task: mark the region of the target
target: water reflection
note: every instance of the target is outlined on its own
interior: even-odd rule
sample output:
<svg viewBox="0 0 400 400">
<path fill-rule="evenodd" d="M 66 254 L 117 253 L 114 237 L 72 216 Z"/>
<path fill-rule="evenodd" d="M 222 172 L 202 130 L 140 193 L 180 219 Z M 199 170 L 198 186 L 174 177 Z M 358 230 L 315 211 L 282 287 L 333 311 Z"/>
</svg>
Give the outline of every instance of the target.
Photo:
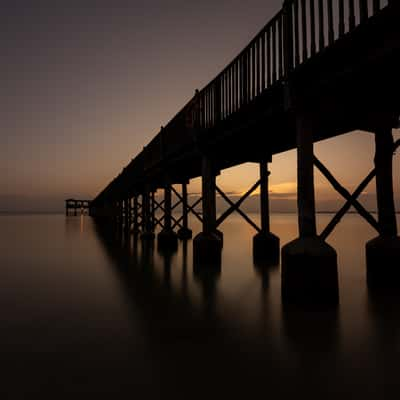
<svg viewBox="0 0 400 400">
<path fill-rule="evenodd" d="M 279 265 L 270 266 L 252 262 L 251 247 L 245 243 L 251 236 L 247 230 L 228 226 L 222 269 L 194 269 L 192 261 L 192 241 L 180 242 L 178 250 L 155 252 L 155 243 L 143 242 L 135 236 L 130 238 L 130 252 L 125 251 L 122 259 L 114 254 L 115 268 L 121 272 L 121 265 L 130 265 L 120 277 L 127 295 L 136 309 L 138 303 L 143 306 L 142 314 L 150 328 L 148 334 L 162 346 L 157 349 L 188 364 L 197 371 L 212 371 L 220 377 L 217 387 L 235 377 L 255 388 L 254 377 L 268 377 L 271 391 L 293 395 L 299 390 L 311 390 L 307 383 L 311 374 L 317 374 L 318 380 L 310 392 L 326 397 L 327 393 L 338 395 L 343 392 L 360 393 L 359 384 L 374 370 L 374 360 L 379 360 L 388 371 L 395 366 L 390 361 L 394 356 L 379 356 L 380 351 L 397 353 L 400 348 L 399 338 L 400 328 L 396 315 L 399 299 L 381 301 L 366 295 L 365 268 L 362 256 L 364 243 L 368 240 L 369 231 L 364 230 L 355 247 L 352 231 L 361 232 L 358 224 L 349 225 L 346 236 L 339 229 L 339 235 L 333 237 L 333 244 L 339 252 L 341 283 L 341 303 L 339 307 L 307 310 L 281 305 Z M 285 230 L 289 218 L 283 217 L 281 225 L 275 227 L 284 243 L 292 239 L 289 234 L 295 234 L 295 229 Z M 109 238 L 98 230 L 108 254 L 113 254 Z M 364 397 L 374 392 L 374 384 L 368 381 Z M 358 362 L 371 366 L 355 373 L 354 369 Z M 195 365 L 186 352 L 197 354 Z M 116 236 L 119 249 L 126 238 Z M 360 352 L 356 343 L 362 343 L 368 351 Z M 367 336 L 359 337 L 360 333 L 370 330 Z M 352 238 L 351 246 L 342 244 Z M 187 382 L 193 382 L 192 378 L 184 375 Z M 292 385 L 284 386 L 289 379 Z M 350 383 L 346 376 L 352 376 Z"/>
<path fill-rule="evenodd" d="M 221 270 L 193 270 L 192 241 L 180 242 L 177 251 L 168 253 L 157 251 L 157 242 L 144 242 L 137 236 L 125 234 L 107 225 L 95 225 L 90 218 L 72 217 L 66 220 L 64 216 L 4 217 L 1 221 L 2 236 L 0 257 L 2 288 L 0 295 L 2 322 L 2 357 L 13 377 L 4 379 L 15 389 L 40 395 L 50 387 L 62 398 L 57 388 L 62 376 L 72 377 L 61 387 L 67 398 L 75 398 L 77 393 L 99 394 L 122 394 L 156 399 L 172 396 L 176 398 L 244 396 L 251 399 L 257 392 L 291 398 L 306 393 L 311 398 L 363 397 L 384 398 L 387 390 L 399 390 L 397 368 L 400 349 L 400 323 L 397 315 L 400 302 L 397 296 L 377 296 L 367 291 L 365 272 L 365 244 L 375 233 L 353 216 L 348 216 L 329 241 L 338 251 L 340 292 L 340 306 L 333 310 L 304 310 L 281 306 L 279 266 L 253 265 L 251 239 L 254 233 L 238 219 L 229 218 L 224 225 L 225 240 Z M 296 236 L 296 216 L 277 215 L 272 218 L 273 229 L 284 244 Z M 200 228 L 192 223 L 194 232 Z M 322 217 L 322 225 L 329 220 Z M 24 385 L 19 385 L 23 376 Z"/>
</svg>

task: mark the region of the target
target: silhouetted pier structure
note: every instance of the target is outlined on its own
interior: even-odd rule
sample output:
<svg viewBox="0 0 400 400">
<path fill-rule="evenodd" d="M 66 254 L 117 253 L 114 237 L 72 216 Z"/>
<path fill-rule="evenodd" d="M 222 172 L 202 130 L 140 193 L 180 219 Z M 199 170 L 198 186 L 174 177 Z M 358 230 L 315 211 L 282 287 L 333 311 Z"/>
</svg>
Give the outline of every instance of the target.
<svg viewBox="0 0 400 400">
<path fill-rule="evenodd" d="M 87 200 L 67 199 L 66 201 L 65 199 L 65 211 L 67 216 L 72 215 L 77 216 L 79 213 L 79 215 L 84 214 L 88 214 L 89 212 L 91 200 Z"/>
<path fill-rule="evenodd" d="M 298 202 L 299 238 L 282 248 L 282 293 L 284 301 L 317 301 L 338 302 L 337 252 L 324 241 L 352 205 L 375 229 L 378 236 L 366 246 L 368 281 L 369 287 L 385 287 L 399 284 L 400 274 L 399 269 L 400 243 L 397 233 L 393 193 L 392 158 L 395 148 L 391 129 L 398 127 L 400 108 L 400 28 L 400 5 L 398 0 L 375 1 L 359 0 L 286 0 L 279 12 L 232 62 L 212 81 L 195 95 L 155 137 L 91 203 L 90 210 L 91 215 L 127 233 L 140 233 L 142 240 L 154 240 L 156 226 L 163 228 L 158 235 L 158 246 L 174 248 L 179 237 L 189 239 L 192 233 L 188 224 L 188 213 L 192 214 L 202 222 L 202 231 L 193 239 L 195 268 L 204 268 L 220 264 L 224 236 L 217 228 L 233 212 L 238 212 L 257 231 L 253 242 L 255 258 L 266 263 L 278 263 L 280 250 L 279 239 L 269 231 L 268 166 L 274 155 L 296 148 L 298 155 Z M 375 167 L 352 195 L 339 183 L 313 152 L 313 143 L 358 129 L 368 131 L 376 136 Z M 331 184 L 345 198 L 346 203 L 322 233 L 317 232 L 315 214 L 314 167 L 318 168 Z M 216 184 L 216 176 L 225 169 L 246 162 L 254 162 L 260 165 L 260 180 L 235 204 Z M 378 219 L 366 211 L 357 199 L 368 184 L 376 176 Z M 241 203 L 259 187 L 260 193 L 261 227 L 253 222 L 240 208 Z M 202 196 L 194 205 L 188 202 L 187 185 L 191 178 L 202 176 Z M 229 203 L 229 209 L 217 218 L 216 193 Z M 161 188 L 164 192 L 164 200 L 157 201 L 154 194 Z M 182 216 L 176 220 L 174 211 L 182 209 Z M 156 218 L 156 210 L 162 210 L 162 218 Z M 178 204 L 172 204 L 173 194 L 179 199 Z M 201 215 L 195 208 L 201 203 Z"/>
</svg>

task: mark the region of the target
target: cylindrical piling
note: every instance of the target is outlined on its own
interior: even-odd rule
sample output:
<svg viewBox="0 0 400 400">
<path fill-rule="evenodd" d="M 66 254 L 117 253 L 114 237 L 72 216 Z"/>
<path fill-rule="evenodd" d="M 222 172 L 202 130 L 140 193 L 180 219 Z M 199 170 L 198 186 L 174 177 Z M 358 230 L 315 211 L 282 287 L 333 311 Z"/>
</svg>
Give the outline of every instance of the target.
<svg viewBox="0 0 400 400">
<path fill-rule="evenodd" d="M 280 242 L 278 237 L 270 232 L 270 222 L 269 199 L 269 177 L 270 173 L 268 170 L 268 162 L 259 162 L 260 174 L 260 207 L 261 231 L 254 236 L 253 241 L 253 255 L 254 263 L 258 265 L 275 265 L 279 263 L 280 247 Z"/>
<path fill-rule="evenodd" d="M 170 180 L 166 179 L 164 190 L 164 226 L 162 230 L 158 235 L 158 244 L 159 248 L 169 248 L 173 249 L 177 248 L 177 234 L 173 231 L 172 226 L 172 194 Z"/>
<path fill-rule="evenodd" d="M 282 248 L 282 299 L 284 303 L 338 304 L 338 289 L 337 255 L 335 250 L 317 235 L 316 226 L 313 163 L 313 140 L 310 117 L 306 114 L 299 113 L 296 117 L 297 139 L 298 169 L 298 212 L 299 238 L 289 243 Z"/>
<path fill-rule="evenodd" d="M 216 177 L 214 163 L 209 157 L 204 156 L 202 163 L 202 192 L 203 202 L 202 200 L 203 217 L 202 232 L 195 237 L 193 243 L 193 259 L 195 267 L 220 266 L 221 261 L 222 243 L 221 235 L 217 233 L 216 224 Z"/>
<path fill-rule="evenodd" d="M 178 237 L 181 239 L 186 240 L 191 238 L 192 236 L 192 231 L 189 229 L 188 224 L 188 202 L 187 183 L 185 182 L 183 183 L 182 184 L 182 228 L 179 229 L 178 233 Z"/>
<path fill-rule="evenodd" d="M 400 253 L 400 239 L 397 235 L 397 227 L 393 189 L 393 136 L 390 126 L 376 131 L 375 138 L 376 151 L 375 158 L 376 180 L 376 189 L 378 212 L 378 220 L 380 231 L 380 235 L 366 244 L 367 280 L 370 289 L 377 289 L 398 288 L 400 283 L 400 269 L 399 265 Z"/>
<path fill-rule="evenodd" d="M 150 190 L 147 184 L 142 195 L 142 229 L 141 238 L 144 239 L 149 240 L 153 240 L 155 236 L 152 227 L 151 219 L 150 198 Z"/>
</svg>

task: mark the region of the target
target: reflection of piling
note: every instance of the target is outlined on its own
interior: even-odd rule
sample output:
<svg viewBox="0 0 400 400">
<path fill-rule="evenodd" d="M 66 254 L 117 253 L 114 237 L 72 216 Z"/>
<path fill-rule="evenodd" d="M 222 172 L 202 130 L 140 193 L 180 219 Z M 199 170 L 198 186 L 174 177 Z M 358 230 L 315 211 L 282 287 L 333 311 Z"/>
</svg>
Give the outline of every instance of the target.
<svg viewBox="0 0 400 400">
<path fill-rule="evenodd" d="M 187 279 L 188 281 L 187 266 L 188 257 L 187 253 L 188 247 L 188 243 L 185 239 L 182 242 L 182 293 L 185 298 L 188 297 L 188 286 Z"/>
<path fill-rule="evenodd" d="M 205 315 L 208 317 L 215 317 L 216 311 L 217 289 L 217 284 L 221 274 L 221 267 L 217 265 L 213 264 L 213 268 L 205 268 L 203 264 L 198 264 L 193 266 L 193 270 L 194 276 L 196 280 L 200 285 L 202 290 L 202 295 Z"/>
</svg>

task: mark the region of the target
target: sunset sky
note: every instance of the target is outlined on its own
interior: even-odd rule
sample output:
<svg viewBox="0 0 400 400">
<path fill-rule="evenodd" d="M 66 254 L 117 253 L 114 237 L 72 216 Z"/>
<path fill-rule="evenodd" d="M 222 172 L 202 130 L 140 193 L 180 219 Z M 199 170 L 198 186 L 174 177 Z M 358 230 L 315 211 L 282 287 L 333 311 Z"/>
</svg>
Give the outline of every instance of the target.
<svg viewBox="0 0 400 400">
<path fill-rule="evenodd" d="M 3 1 L 0 22 L 3 28 L 0 38 L 2 57 L 0 68 L 1 89 L 0 182 L 0 211 L 25 210 L 62 210 L 64 197 L 93 198 L 143 147 L 193 95 L 196 88 L 201 89 L 233 58 L 281 7 L 283 0 L 212 0 L 194 2 L 177 0 L 109 1 L 23 1 Z M 373 135 L 357 132 L 316 145 L 316 154 L 349 189 L 353 189 L 373 166 Z M 273 157 L 271 188 L 273 202 L 283 198 L 294 202 L 296 186 L 296 153 L 293 151 Z M 238 193 L 245 191 L 257 178 L 258 166 L 246 165 L 224 172 L 218 180 L 227 191 Z M 316 176 L 317 198 L 327 205 L 338 198 L 317 172 Z M 399 162 L 396 158 L 395 167 L 396 197 L 399 197 Z M 375 189 L 372 184 L 364 195 L 367 202 Z M 195 181 L 191 188 L 194 192 L 200 188 Z"/>
</svg>

